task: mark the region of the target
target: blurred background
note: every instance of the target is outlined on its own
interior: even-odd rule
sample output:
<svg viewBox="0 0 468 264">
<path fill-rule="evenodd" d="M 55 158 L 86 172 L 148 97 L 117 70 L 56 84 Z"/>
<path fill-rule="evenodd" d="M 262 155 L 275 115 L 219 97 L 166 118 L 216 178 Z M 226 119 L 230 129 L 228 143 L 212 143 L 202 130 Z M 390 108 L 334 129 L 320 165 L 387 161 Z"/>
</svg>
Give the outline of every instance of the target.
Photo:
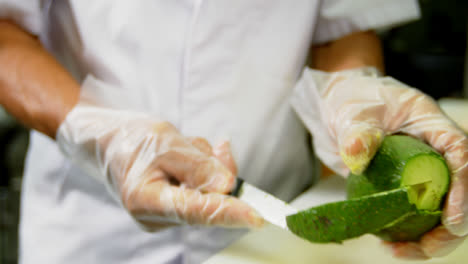
<svg viewBox="0 0 468 264">
<path fill-rule="evenodd" d="M 468 0 L 446 0 L 442 1 L 432 0 L 420 0 L 422 19 L 385 32 L 381 34 L 384 45 L 387 74 L 403 82 L 420 89 L 438 99 L 445 97 L 457 97 L 468 96 L 467 82 L 463 83 L 466 78 L 466 60 L 468 13 Z"/>
<path fill-rule="evenodd" d="M 18 239 L 17 235 L 19 216 L 19 203 L 24 160 L 28 143 L 28 131 L 18 123 L 0 107 L 0 264 L 9 264 L 17 263 L 17 251 Z"/>
<path fill-rule="evenodd" d="M 422 11 L 422 19 L 388 31 L 379 32 L 384 44 L 387 74 L 403 82 L 420 89 L 429 94 L 439 101 L 444 110 L 451 116 L 464 128 L 468 130 L 468 98 L 468 81 L 467 31 L 468 21 L 468 0 L 419 0 Z M 24 160 L 28 143 L 28 130 L 19 124 L 0 107 L 0 264 L 8 264 L 17 263 L 17 248 L 18 240 L 17 236 L 19 217 L 19 204 Z"/>
</svg>

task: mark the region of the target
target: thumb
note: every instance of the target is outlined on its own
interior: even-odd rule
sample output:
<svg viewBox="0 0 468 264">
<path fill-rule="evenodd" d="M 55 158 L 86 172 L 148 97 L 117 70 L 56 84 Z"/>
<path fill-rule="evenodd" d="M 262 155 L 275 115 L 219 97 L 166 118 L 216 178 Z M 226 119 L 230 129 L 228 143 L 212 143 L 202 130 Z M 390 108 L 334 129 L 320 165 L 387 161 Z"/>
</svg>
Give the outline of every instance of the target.
<svg viewBox="0 0 468 264">
<path fill-rule="evenodd" d="M 363 172 L 369 164 L 383 140 L 384 134 L 382 129 L 366 123 L 357 123 L 359 124 L 352 125 L 343 135 L 338 141 L 339 143 L 340 155 L 343 161 L 352 173 L 359 174 Z"/>
<path fill-rule="evenodd" d="M 237 166 L 235 162 L 234 158 L 232 154 L 230 142 L 228 141 L 224 141 L 219 144 L 213 149 L 213 152 L 216 158 L 226 167 L 234 174 L 232 175 L 237 175 Z"/>
</svg>

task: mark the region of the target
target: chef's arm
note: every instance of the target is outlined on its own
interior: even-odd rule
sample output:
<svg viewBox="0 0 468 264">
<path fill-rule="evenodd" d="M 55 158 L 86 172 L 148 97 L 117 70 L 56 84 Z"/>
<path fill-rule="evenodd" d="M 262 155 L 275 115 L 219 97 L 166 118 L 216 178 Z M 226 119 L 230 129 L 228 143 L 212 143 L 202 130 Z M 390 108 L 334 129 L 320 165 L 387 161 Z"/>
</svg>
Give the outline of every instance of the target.
<svg viewBox="0 0 468 264">
<path fill-rule="evenodd" d="M 28 127 L 39 131 L 54 139 L 59 126 L 67 114 L 78 101 L 80 90 L 78 83 L 41 45 L 38 39 L 26 32 L 14 23 L 0 19 L 0 104 L 18 120 Z"/>
<path fill-rule="evenodd" d="M 351 34 L 334 41 L 324 44 L 312 47 L 312 56 L 308 63 L 309 67 L 319 70 L 331 72 L 367 66 L 373 66 L 380 70 L 383 74 L 384 70 L 383 55 L 380 39 L 378 37 L 373 31 L 366 31 Z"/>
</svg>

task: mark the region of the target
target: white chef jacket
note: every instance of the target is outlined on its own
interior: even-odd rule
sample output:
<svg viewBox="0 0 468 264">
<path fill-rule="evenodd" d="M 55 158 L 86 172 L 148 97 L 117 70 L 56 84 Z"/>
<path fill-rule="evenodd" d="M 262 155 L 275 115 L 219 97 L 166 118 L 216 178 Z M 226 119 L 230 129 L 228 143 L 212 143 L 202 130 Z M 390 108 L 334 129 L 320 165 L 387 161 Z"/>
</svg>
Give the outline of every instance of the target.
<svg viewBox="0 0 468 264">
<path fill-rule="evenodd" d="M 44 45 L 80 82 L 89 74 L 114 86 L 118 93 L 127 99 L 124 107 L 146 112 L 172 123 L 185 135 L 206 137 L 213 145 L 223 139 L 230 139 L 239 169 L 239 175 L 251 183 L 286 200 L 291 199 L 313 181 L 313 160 L 306 129 L 292 112 L 288 99 L 303 67 L 311 44 L 330 41 L 352 32 L 396 24 L 419 16 L 415 1 L 361 0 L 145 0 L 138 1 L 102 0 L 14 0 L 6 1 L 0 0 L 0 16 L 12 19 L 39 38 Z M 32 131 L 23 184 L 20 229 L 20 263 L 199 263 L 240 235 L 243 231 L 218 228 L 173 227 L 153 234 L 144 232 L 106 191 L 105 187 L 73 165 L 61 154 L 53 141 L 38 133 Z"/>
</svg>

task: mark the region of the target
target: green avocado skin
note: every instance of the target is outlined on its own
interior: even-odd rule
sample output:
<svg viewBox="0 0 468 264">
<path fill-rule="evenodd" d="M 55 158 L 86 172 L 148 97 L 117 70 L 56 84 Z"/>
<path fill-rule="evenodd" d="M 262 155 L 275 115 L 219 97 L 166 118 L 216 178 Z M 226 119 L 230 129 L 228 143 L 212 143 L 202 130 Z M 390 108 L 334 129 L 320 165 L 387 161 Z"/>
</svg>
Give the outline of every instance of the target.
<svg viewBox="0 0 468 264">
<path fill-rule="evenodd" d="M 435 211 L 433 212 L 418 210 L 414 207 L 414 212 L 401 219 L 390 227 L 382 229 L 377 232 L 372 232 L 383 240 L 395 242 L 402 241 L 418 241 L 422 235 L 436 226 L 440 223 L 441 211 Z M 351 174 L 348 179 L 347 187 L 348 199 L 352 200 L 361 197 L 366 197 L 373 194 L 385 192 L 386 191 L 376 190 L 375 186 L 371 183 L 365 175 L 357 175 Z"/>
<path fill-rule="evenodd" d="M 408 136 L 398 135 L 386 137 L 378 151 L 366 170 L 363 174 L 356 175 L 351 173 L 348 177 L 347 182 L 347 197 L 350 199 L 361 197 L 400 188 L 401 176 L 407 162 L 413 158 L 422 155 L 430 155 L 443 160 L 440 154 L 429 146 L 418 140 Z M 402 218 L 397 222 L 393 223 L 391 227 L 386 228 L 374 233 L 376 235 L 385 240 L 394 242 L 401 241 L 418 241 L 422 235 L 433 228 L 440 223 L 441 211 L 435 211 L 431 212 L 427 211 L 415 210 L 414 212 Z"/>
<path fill-rule="evenodd" d="M 312 242 L 324 243 L 331 242 L 339 243 L 344 240 L 360 236 L 367 233 L 375 233 L 382 229 L 382 227 L 390 224 L 403 215 L 411 214 L 416 210 L 415 206 L 409 203 L 406 189 L 403 188 L 359 198 L 326 204 L 309 209 L 287 217 L 288 228 L 295 234 Z"/>
<path fill-rule="evenodd" d="M 389 227 L 373 233 L 382 239 L 388 241 L 398 242 L 399 241 L 418 241 L 422 235 L 436 226 L 440 223 L 441 211 L 432 211 L 434 212 L 422 211 L 417 210 L 414 212 L 409 214 L 401 219 L 390 227 Z"/>
</svg>

